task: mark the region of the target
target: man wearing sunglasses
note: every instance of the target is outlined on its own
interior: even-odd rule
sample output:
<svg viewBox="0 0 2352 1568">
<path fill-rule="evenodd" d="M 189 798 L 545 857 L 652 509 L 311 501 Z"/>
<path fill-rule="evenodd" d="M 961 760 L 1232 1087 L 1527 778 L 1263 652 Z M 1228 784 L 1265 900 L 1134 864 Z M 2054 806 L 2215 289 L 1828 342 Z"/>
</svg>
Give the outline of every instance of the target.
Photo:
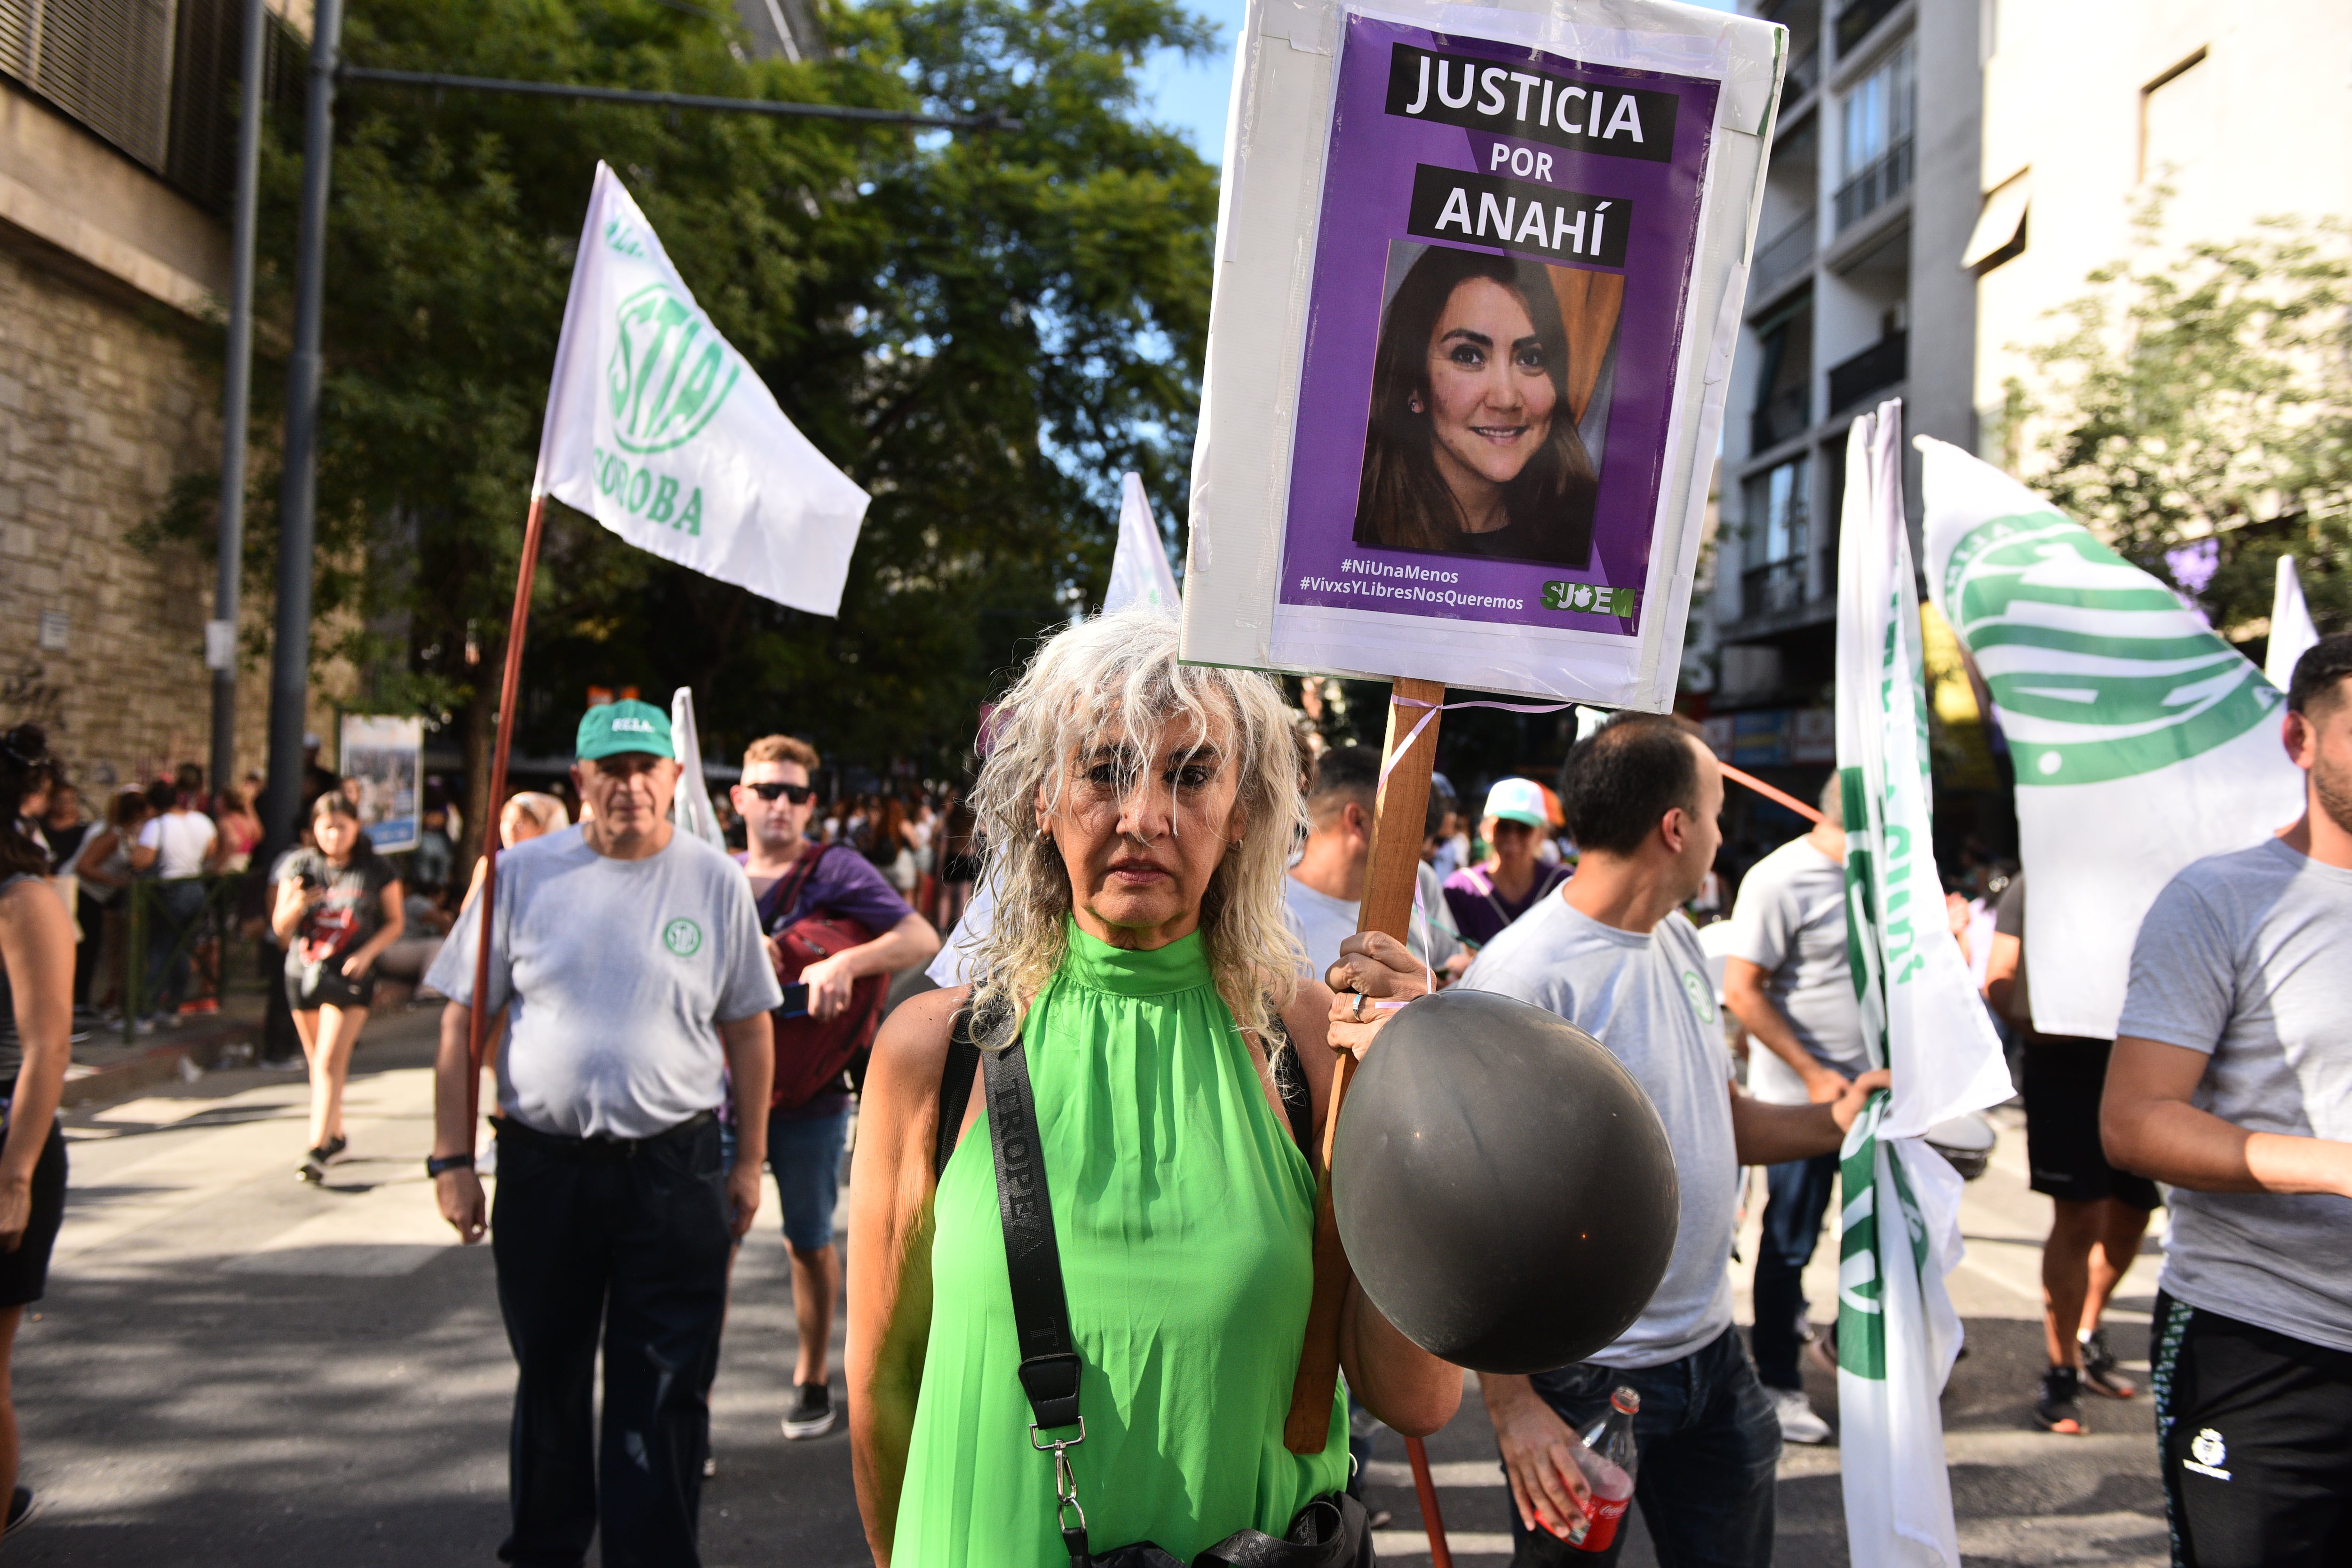
<svg viewBox="0 0 2352 1568">
<path fill-rule="evenodd" d="M 795 1011 L 793 993 L 777 1016 L 778 1050 L 790 1051 L 813 1027 L 836 1019 L 851 1005 L 857 981 L 926 964 L 941 945 L 936 929 L 905 902 L 862 854 L 811 843 L 806 831 L 816 805 L 810 780 L 820 761 L 813 746 L 787 735 L 772 735 L 751 742 L 730 799 L 747 826 L 747 850 L 741 857 L 772 952 L 781 963 L 777 938 L 814 914 L 852 921 L 876 936 L 805 965 L 796 978 L 805 989 L 805 1015 Z M 837 1419 L 828 1384 L 827 1350 L 841 1268 L 832 1228 L 851 1096 L 845 1083 L 836 1083 L 803 1103 L 772 1109 L 768 1126 L 769 1159 L 777 1182 L 790 1259 L 799 1343 L 793 1399 L 782 1426 L 787 1438 L 815 1437 L 833 1428 Z"/>
</svg>

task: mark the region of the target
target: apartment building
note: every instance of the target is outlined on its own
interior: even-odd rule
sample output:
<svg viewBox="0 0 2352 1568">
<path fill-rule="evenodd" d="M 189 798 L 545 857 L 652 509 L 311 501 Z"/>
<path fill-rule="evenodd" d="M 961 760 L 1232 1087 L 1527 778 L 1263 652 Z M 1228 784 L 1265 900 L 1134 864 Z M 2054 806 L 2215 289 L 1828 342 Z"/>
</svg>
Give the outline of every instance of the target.
<svg viewBox="0 0 2352 1568">
<path fill-rule="evenodd" d="M 242 7 L 236 0 L 0 0 L 0 722 L 41 721 L 87 793 L 143 779 L 181 761 L 203 761 L 209 746 L 209 678 L 203 649 L 214 580 L 210 552 L 178 545 L 142 552 L 126 537 L 162 509 L 174 479 L 218 469 L 217 320 L 229 279 L 228 234 Z M 274 98 L 299 92 L 303 42 L 280 20 L 269 52 Z M 239 716 L 239 765 L 259 764 L 267 714 L 258 681 L 249 681 Z"/>
<path fill-rule="evenodd" d="M 1695 621 L 1686 686 L 1718 752 L 1739 766 L 1810 798 L 1832 768 L 1836 553 L 1846 431 L 1853 416 L 1892 395 L 1905 399 L 1906 428 L 1974 447 L 1975 283 L 1959 260 L 1979 216 L 1982 0 L 1747 0 L 1747 9 L 1790 27 L 1791 64 L 1778 121 L 1723 439 L 1720 510 L 1710 595 Z M 1730 840 L 1777 841 L 1797 820 L 1780 809 L 1743 797 L 1727 814 Z M 1913 519 L 1917 515 L 1916 455 L 1911 461 Z"/>
<path fill-rule="evenodd" d="M 2253 234 L 2261 218 L 2293 215 L 2310 219 L 2352 216 L 2352 7 L 2338 0 L 2272 0 L 2221 7 L 2182 0 L 2075 0 L 2040 5 L 2007 0 L 1987 9 L 1981 216 L 1962 258 L 1978 282 L 1977 352 L 1973 386 L 1990 459 L 2033 468 L 2031 434 L 2004 431 L 2000 416 L 2010 378 L 2033 382 L 2026 349 L 2059 336 L 2064 325 L 2048 313 L 2087 292 L 2092 269 L 2135 253 L 2134 214 L 2167 190 L 2155 254 L 2134 257 L 2144 267 L 2203 240 L 2226 241 Z"/>
</svg>

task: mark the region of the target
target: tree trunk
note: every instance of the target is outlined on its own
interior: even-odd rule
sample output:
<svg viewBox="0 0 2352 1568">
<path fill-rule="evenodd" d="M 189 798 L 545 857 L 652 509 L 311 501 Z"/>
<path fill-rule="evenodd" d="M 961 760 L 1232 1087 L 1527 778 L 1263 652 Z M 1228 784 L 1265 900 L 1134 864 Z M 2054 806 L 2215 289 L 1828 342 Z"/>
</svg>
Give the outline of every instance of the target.
<svg viewBox="0 0 2352 1568">
<path fill-rule="evenodd" d="M 467 726 L 464 746 L 466 783 L 464 826 L 453 874 L 458 886 L 470 886 L 474 865 L 484 852 L 488 835 L 497 817 L 497 805 L 490 800 L 490 776 L 496 731 L 498 689 L 491 679 L 478 676 L 466 710 Z M 485 646 L 478 672 L 491 672 L 500 668 Z"/>
</svg>

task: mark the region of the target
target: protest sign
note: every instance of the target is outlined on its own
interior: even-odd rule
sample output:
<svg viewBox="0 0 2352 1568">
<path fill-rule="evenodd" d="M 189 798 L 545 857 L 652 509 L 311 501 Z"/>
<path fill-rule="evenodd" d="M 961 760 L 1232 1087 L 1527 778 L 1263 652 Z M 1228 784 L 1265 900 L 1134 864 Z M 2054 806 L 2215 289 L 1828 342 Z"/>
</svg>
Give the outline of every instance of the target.
<svg viewBox="0 0 2352 1568">
<path fill-rule="evenodd" d="M 575 262 L 546 416 L 541 458 L 542 489 L 640 548 L 784 605 L 828 616 L 835 614 L 868 498 L 792 425 L 761 381 L 712 325 L 667 258 L 653 229 L 611 170 L 600 161 Z"/>
<path fill-rule="evenodd" d="M 359 821 L 378 853 L 404 852 L 416 848 L 420 832 L 420 789 L 423 724 L 419 719 L 346 714 L 341 720 L 339 729 L 339 772 L 347 790 L 356 787 Z"/>
<path fill-rule="evenodd" d="M 1954 447 L 1923 437 L 1924 533 L 1929 592 L 1980 671 L 2014 762 L 2021 860 L 2032 879 L 2032 913 L 2024 936 L 2033 1026 L 2049 1035 L 2113 1038 L 2139 924 L 2161 888 L 2194 859 L 2250 846 L 2301 815 L 2305 776 L 2287 760 L 2279 739 L 2283 694 L 2164 583 L 2132 564 L 2034 491 Z"/>
<path fill-rule="evenodd" d="M 1847 951 L 1871 1065 L 1893 1069 L 1893 1091 L 1874 1095 L 1841 1149 L 1842 1214 L 1837 1351 L 1843 1487 L 1850 1559 L 1860 1568 L 1959 1563 L 1938 1401 L 1961 1342 L 1961 1328 L 1944 1280 L 1961 1258 L 1959 1173 L 1923 1139 L 1937 1123 L 2007 1100 L 2013 1091 L 2000 1047 L 1948 923 L 1934 856 L 1922 623 L 1902 495 L 1899 400 L 1855 420 L 1850 431 L 1838 573 L 1836 745 L 1846 837 Z"/>
<path fill-rule="evenodd" d="M 1491 690 L 1663 710 L 1671 702 L 1786 36 L 1764 21 L 1636 0 L 1561 0 L 1519 11 L 1409 2 L 1365 10 L 1326 0 L 1260 0 L 1251 5 L 1236 63 L 1202 420 L 1195 450 L 1183 651 L 1193 661 L 1308 672 L 1405 676 Z"/>
</svg>

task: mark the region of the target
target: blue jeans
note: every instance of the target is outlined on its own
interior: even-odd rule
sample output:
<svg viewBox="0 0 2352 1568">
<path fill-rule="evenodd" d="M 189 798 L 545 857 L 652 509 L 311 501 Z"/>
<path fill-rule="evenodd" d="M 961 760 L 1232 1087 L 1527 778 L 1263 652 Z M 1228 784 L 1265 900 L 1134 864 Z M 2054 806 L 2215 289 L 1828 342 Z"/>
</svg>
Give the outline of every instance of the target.
<svg viewBox="0 0 2352 1568">
<path fill-rule="evenodd" d="M 812 1253 L 831 1246 L 835 1240 L 834 1219 L 838 1201 L 840 1168 L 849 1112 L 845 1110 L 834 1115 L 811 1119 L 792 1119 L 772 1114 L 769 1125 L 768 1161 L 779 1191 L 782 1233 L 795 1252 Z"/>
<path fill-rule="evenodd" d="M 206 890 L 201 879 L 156 882 L 151 902 L 144 1005 L 149 1013 L 174 1014 L 184 997 L 193 961 L 193 941 L 182 945 L 199 921 L 206 902 Z"/>
<path fill-rule="evenodd" d="M 1838 1155 L 1830 1152 L 1809 1159 L 1770 1165 L 1765 1169 L 1768 1194 L 1753 1285 L 1754 1311 L 1753 1349 L 1758 1375 L 1767 1388 L 1801 1390 L 1799 1321 L 1809 1309 L 1801 1289 L 1801 1273 L 1812 1258 L 1838 1174 Z"/>
<path fill-rule="evenodd" d="M 1661 1568 L 1769 1568 L 1774 1533 L 1774 1489 L 1781 1440 L 1778 1420 L 1733 1328 L 1680 1361 L 1632 1371 L 1583 1363 L 1532 1377 L 1533 1390 L 1580 1435 L 1589 1434 L 1607 1413 L 1612 1390 L 1622 1384 L 1639 1394 L 1642 1405 L 1633 1423 L 1638 1459 L 1635 1497 Z M 1526 1530 L 1513 1509 L 1514 1568 L 1613 1568 L 1626 1538 L 1622 1526 L 1610 1547 L 1599 1553 L 1582 1552 L 1559 1539 Z"/>
</svg>

